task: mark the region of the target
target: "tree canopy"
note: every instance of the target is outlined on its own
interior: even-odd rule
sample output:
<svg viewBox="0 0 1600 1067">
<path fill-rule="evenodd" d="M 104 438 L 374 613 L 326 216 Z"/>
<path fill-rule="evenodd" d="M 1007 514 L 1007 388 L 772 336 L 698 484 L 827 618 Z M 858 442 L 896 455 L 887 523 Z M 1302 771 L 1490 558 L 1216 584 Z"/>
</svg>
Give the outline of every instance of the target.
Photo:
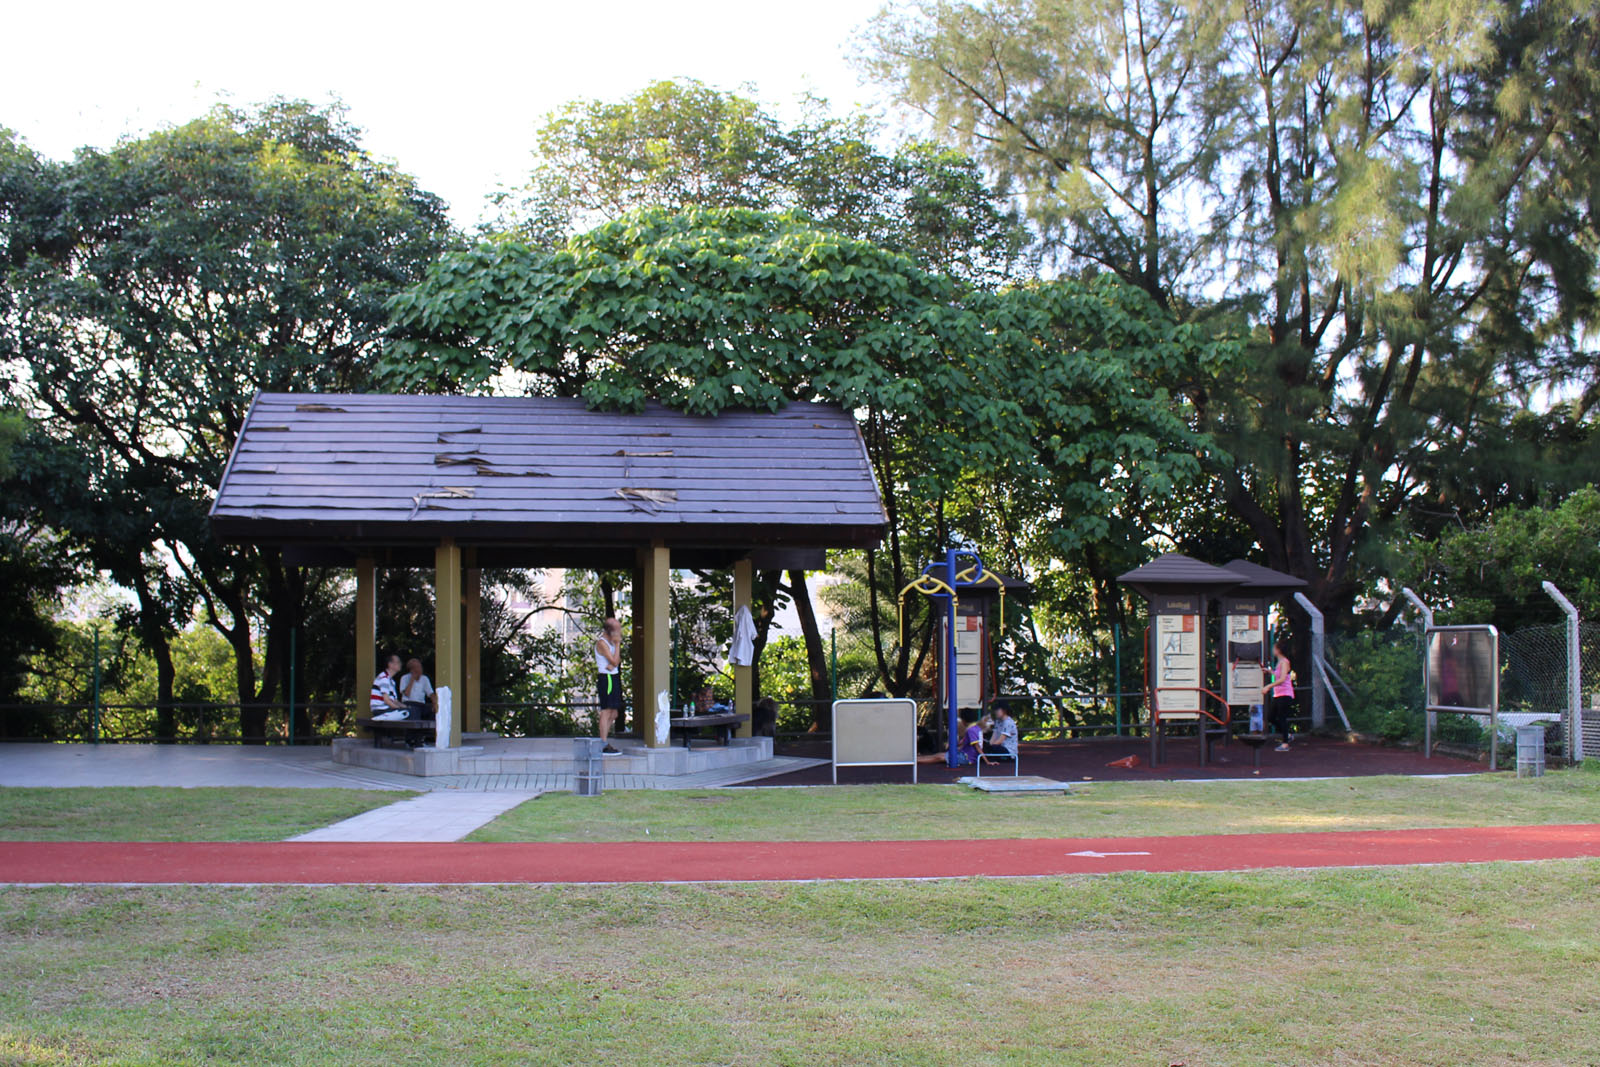
<svg viewBox="0 0 1600 1067">
<path fill-rule="evenodd" d="M 1313 599 L 1343 617 L 1364 585 L 1360 561 L 1374 537 L 1405 521 L 1431 530 L 1465 478 L 1458 462 L 1479 441 L 1504 441 L 1503 427 L 1547 386 L 1575 395 L 1580 419 L 1596 386 L 1592 349 L 1583 339 L 1595 302 L 1595 109 L 1600 33 L 1592 6 L 1553 0 L 1509 4 L 1191 4 L 1177 0 L 1125 0 L 1096 6 L 1022 0 L 966 4 L 932 0 L 882 13 L 867 39 L 867 68 L 1023 193 L 1040 236 L 1065 264 L 1099 263 L 1184 319 L 1239 332 L 1244 359 L 1226 375 L 1189 384 L 1204 426 L 1228 442 L 1232 463 L 1215 463 L 1205 497 L 1225 501 L 1232 520 L 1274 565 L 1310 580 Z"/>
<path fill-rule="evenodd" d="M 1179 325 L 1140 291 L 1108 277 L 1033 283 L 992 290 L 924 269 L 911 258 L 798 217 L 734 208 L 700 208 L 677 212 L 655 209 L 629 215 L 551 249 L 527 240 L 496 238 L 444 256 L 420 284 L 391 300 L 394 340 L 382 366 L 386 380 L 402 388 L 479 389 L 498 379 L 541 393 L 584 397 L 591 405 L 637 411 L 648 398 L 701 415 L 735 407 L 774 408 L 788 400 L 822 399 L 858 412 L 893 524 L 888 548 L 895 589 L 952 535 L 988 539 L 1001 521 L 1030 553 L 1072 554 L 1116 530 L 1137 540 L 1142 501 L 1164 499 L 1201 476 L 1201 453 L 1215 448 L 1190 425 L 1195 414 L 1169 385 L 1222 371 L 1232 351 L 1196 327 Z M 908 665 L 889 666 L 885 652 L 884 677 L 903 689 Z M 886 607 L 874 606 L 875 622 L 885 631 Z"/>
<path fill-rule="evenodd" d="M 59 164 L 41 159 L 11 136 L 0 141 L 0 260 L 6 304 L 0 317 L 0 364 L 5 367 L 5 400 L 32 419 L 31 442 L 6 485 L 6 509 L 44 524 L 136 597 L 140 632 L 156 657 L 160 697 L 170 702 L 174 672 L 167 643 L 197 609 L 235 648 L 240 701 L 270 700 L 282 682 L 287 629 L 306 608 L 307 576 L 261 553 L 218 546 L 205 521 L 210 498 L 251 398 L 257 390 L 365 388 L 386 319 L 386 298 L 418 276 L 452 238 L 440 201 L 397 170 L 368 156 L 340 112 L 282 100 L 250 112 L 220 107 L 202 119 Z M 269 626 L 259 679 L 254 627 L 259 618 Z"/>
</svg>

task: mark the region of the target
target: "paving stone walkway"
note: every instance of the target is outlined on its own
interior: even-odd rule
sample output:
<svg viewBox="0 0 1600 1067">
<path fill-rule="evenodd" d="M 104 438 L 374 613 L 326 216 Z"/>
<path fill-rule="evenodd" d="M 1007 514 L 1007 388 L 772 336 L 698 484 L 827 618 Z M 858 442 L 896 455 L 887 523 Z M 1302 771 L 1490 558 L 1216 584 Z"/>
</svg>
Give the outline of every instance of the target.
<svg viewBox="0 0 1600 1067">
<path fill-rule="evenodd" d="M 537 792 L 437 790 L 381 807 L 289 839 L 301 842 L 437 842 L 456 841 L 522 803 L 538 796 Z"/>
</svg>

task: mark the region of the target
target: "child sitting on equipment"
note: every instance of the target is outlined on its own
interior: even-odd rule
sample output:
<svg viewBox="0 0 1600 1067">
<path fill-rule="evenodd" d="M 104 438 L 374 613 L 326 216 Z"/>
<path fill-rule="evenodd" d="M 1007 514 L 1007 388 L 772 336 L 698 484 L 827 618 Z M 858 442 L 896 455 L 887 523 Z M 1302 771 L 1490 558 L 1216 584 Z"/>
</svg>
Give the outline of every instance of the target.
<svg viewBox="0 0 1600 1067">
<path fill-rule="evenodd" d="M 959 711 L 959 717 L 964 726 L 962 739 L 958 749 L 962 762 L 969 764 L 975 763 L 982 748 L 984 732 L 989 722 L 986 716 L 980 719 L 978 709 L 966 708 Z"/>
</svg>

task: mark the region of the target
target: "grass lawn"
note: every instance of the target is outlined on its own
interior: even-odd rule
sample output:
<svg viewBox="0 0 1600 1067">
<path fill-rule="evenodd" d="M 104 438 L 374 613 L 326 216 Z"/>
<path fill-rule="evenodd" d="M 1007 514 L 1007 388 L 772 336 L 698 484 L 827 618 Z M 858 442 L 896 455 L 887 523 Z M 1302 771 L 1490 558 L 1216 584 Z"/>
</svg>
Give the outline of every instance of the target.
<svg viewBox="0 0 1600 1067">
<path fill-rule="evenodd" d="M 1600 930 L 1593 897 L 1600 861 L 1369 870 L 788 885 L 468 888 L 0 889 L 0 1064 L 658 1065 L 663 1064 L 1171 1065 L 1600 1063 Z"/>
<path fill-rule="evenodd" d="M 1069 796 L 992 796 L 954 785 L 894 785 L 769 789 L 609 792 L 596 799 L 553 793 L 521 805 L 472 834 L 469 841 L 832 840 L 919 839 L 970 836 L 1019 838 L 1305 831 L 1590 822 L 1600 816 L 1600 772 L 1558 770 L 1538 779 L 1518 779 L 1509 773 L 1437 779 L 1377 777 L 1320 781 L 1299 780 L 1100 782 L 1073 785 Z"/>
<path fill-rule="evenodd" d="M 256 788 L 0 788 L 0 841 L 278 841 L 417 794 L 405 792 L 340 789 Z"/>
</svg>

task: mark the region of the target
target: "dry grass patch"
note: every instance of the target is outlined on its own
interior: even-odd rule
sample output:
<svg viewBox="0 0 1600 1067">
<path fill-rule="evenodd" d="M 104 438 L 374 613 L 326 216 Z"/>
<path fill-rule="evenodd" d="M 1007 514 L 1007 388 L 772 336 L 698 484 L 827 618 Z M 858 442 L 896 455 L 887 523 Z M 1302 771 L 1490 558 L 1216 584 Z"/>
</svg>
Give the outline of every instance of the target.
<svg viewBox="0 0 1600 1067">
<path fill-rule="evenodd" d="M 342 789 L 240 788 L 85 787 L 81 788 L 0 788 L 0 841 L 266 841 L 281 840 L 418 794 L 409 792 Z"/>
<path fill-rule="evenodd" d="M 1380 870 L 792 885 L 466 888 L 29 889 L 0 896 L 0 1040 L 67 1059 L 12 1057 L 16 1063 L 553 1064 L 1123 1064 L 1324 1064 L 1586 1063 L 1600 1061 L 1600 936 L 1590 896 L 1600 861 Z"/>
</svg>

